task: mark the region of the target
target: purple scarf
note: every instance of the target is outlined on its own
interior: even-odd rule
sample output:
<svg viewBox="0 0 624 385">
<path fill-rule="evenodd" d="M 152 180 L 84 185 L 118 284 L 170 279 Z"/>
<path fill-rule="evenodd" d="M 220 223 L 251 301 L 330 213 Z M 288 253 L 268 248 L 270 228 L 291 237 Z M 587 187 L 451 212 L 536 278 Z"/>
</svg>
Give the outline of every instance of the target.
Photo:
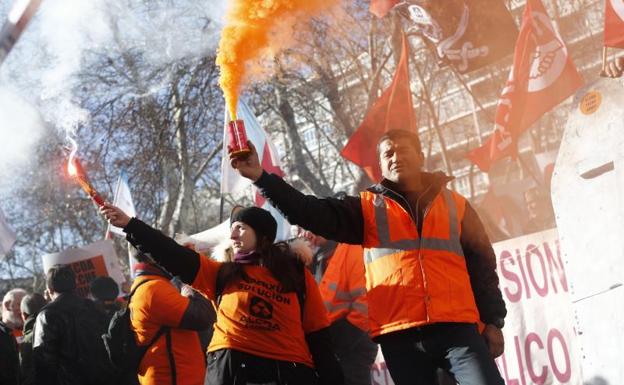
<svg viewBox="0 0 624 385">
<path fill-rule="evenodd" d="M 253 251 L 245 253 L 238 252 L 234 254 L 234 258 L 233 259 L 235 263 L 246 264 L 253 264 L 257 262 L 261 257 L 260 254 L 253 250 Z"/>
</svg>

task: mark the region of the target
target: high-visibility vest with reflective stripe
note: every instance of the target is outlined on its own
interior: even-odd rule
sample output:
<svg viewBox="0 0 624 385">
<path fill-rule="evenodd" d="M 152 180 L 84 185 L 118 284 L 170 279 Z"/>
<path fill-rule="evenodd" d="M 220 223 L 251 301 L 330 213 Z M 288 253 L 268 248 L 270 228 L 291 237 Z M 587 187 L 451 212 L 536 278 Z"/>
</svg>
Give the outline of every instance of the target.
<svg viewBox="0 0 624 385">
<path fill-rule="evenodd" d="M 466 204 L 465 198 L 443 187 L 441 192 L 436 196 L 425 211 L 421 236 L 418 232 L 416 224 L 408 212 L 397 202 L 387 197 L 369 192 L 361 193 L 364 222 L 364 254 L 371 333 L 372 337 L 391 332 L 438 322 L 477 322 L 479 317 L 460 241 L 462 221 Z"/>
<path fill-rule="evenodd" d="M 330 324 L 345 317 L 350 323 L 364 331 L 369 331 L 368 314 L 368 308 L 366 296 L 365 270 L 363 260 L 363 248 L 359 245 L 338 244 L 333 254 L 329 260 L 328 265 L 319 285 L 320 292 L 328 312 Z"/>
</svg>

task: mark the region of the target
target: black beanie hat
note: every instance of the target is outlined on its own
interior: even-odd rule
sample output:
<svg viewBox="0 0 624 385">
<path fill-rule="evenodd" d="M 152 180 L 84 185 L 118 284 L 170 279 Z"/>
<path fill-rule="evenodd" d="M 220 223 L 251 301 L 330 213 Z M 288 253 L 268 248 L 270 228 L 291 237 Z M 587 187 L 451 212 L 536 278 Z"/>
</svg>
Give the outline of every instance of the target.
<svg viewBox="0 0 624 385">
<path fill-rule="evenodd" d="M 239 221 L 244 223 L 251 227 L 255 232 L 258 239 L 260 239 L 262 235 L 267 238 L 269 242 L 273 243 L 275 239 L 277 231 L 277 223 L 273 216 L 266 210 L 256 207 L 248 207 L 246 208 L 234 209 L 231 216 L 230 223 L 238 222 Z"/>
</svg>

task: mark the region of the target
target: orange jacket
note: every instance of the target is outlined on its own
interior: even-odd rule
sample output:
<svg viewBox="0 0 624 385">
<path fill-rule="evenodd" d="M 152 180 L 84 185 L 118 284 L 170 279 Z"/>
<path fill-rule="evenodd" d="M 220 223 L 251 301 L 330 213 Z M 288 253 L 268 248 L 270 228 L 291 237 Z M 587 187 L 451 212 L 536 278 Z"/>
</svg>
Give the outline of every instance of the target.
<svg viewBox="0 0 624 385">
<path fill-rule="evenodd" d="M 365 269 L 363 261 L 363 248 L 359 245 L 339 244 L 329 260 L 327 268 L 322 277 L 319 287 L 323 301 L 327 309 L 330 324 L 342 318 L 346 318 L 350 323 L 366 332 L 370 329 L 368 319 L 368 305 L 366 297 L 366 288 Z"/>
<path fill-rule="evenodd" d="M 421 235 L 410 215 L 400 204 L 389 198 L 370 192 L 361 192 L 362 209 L 364 220 L 364 256 L 366 268 L 367 292 L 372 337 L 396 331 L 438 322 L 460 322 L 477 323 L 479 317 L 460 241 L 462 221 L 466 206 L 465 198 L 443 187 L 425 212 Z"/>
<path fill-rule="evenodd" d="M 162 326 L 171 326 L 171 345 L 175 361 L 177 385 L 203 385 L 205 373 L 205 366 L 204 357 L 197 332 L 177 328 L 189 304 L 189 299 L 181 295 L 178 291 L 166 278 L 155 275 L 144 275 L 139 277 L 133 282 L 132 289 L 145 279 L 152 280 L 138 288 L 130 303 L 132 328 L 135 332 L 138 344 L 143 346 L 151 341 Z M 144 356 L 138 368 L 139 384 L 144 385 L 171 384 L 171 373 L 168 354 L 166 346 L 166 337 L 163 333 L 150 347 Z"/>
</svg>

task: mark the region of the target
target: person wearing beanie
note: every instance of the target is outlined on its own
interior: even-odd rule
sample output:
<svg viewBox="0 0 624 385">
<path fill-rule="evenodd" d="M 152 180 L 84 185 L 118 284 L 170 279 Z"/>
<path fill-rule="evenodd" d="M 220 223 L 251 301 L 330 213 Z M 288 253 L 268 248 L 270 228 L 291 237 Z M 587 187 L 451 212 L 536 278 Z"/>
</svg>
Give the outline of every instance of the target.
<svg viewBox="0 0 624 385">
<path fill-rule="evenodd" d="M 232 262 L 217 262 L 181 245 L 136 218 L 130 218 L 121 209 L 106 203 L 100 211 L 111 224 L 123 228 L 129 242 L 144 253 L 149 253 L 155 261 L 168 271 L 204 294 L 217 304 L 217 318 L 212 339 L 208 349 L 205 385 L 233 385 L 243 383 L 262 383 L 312 385 L 343 385 L 343 374 L 332 349 L 328 318 L 317 284 L 286 242 L 275 243 L 277 223 L 268 211 L 255 207 L 237 208 L 231 214 L 230 236 L 233 254 Z"/>
</svg>

